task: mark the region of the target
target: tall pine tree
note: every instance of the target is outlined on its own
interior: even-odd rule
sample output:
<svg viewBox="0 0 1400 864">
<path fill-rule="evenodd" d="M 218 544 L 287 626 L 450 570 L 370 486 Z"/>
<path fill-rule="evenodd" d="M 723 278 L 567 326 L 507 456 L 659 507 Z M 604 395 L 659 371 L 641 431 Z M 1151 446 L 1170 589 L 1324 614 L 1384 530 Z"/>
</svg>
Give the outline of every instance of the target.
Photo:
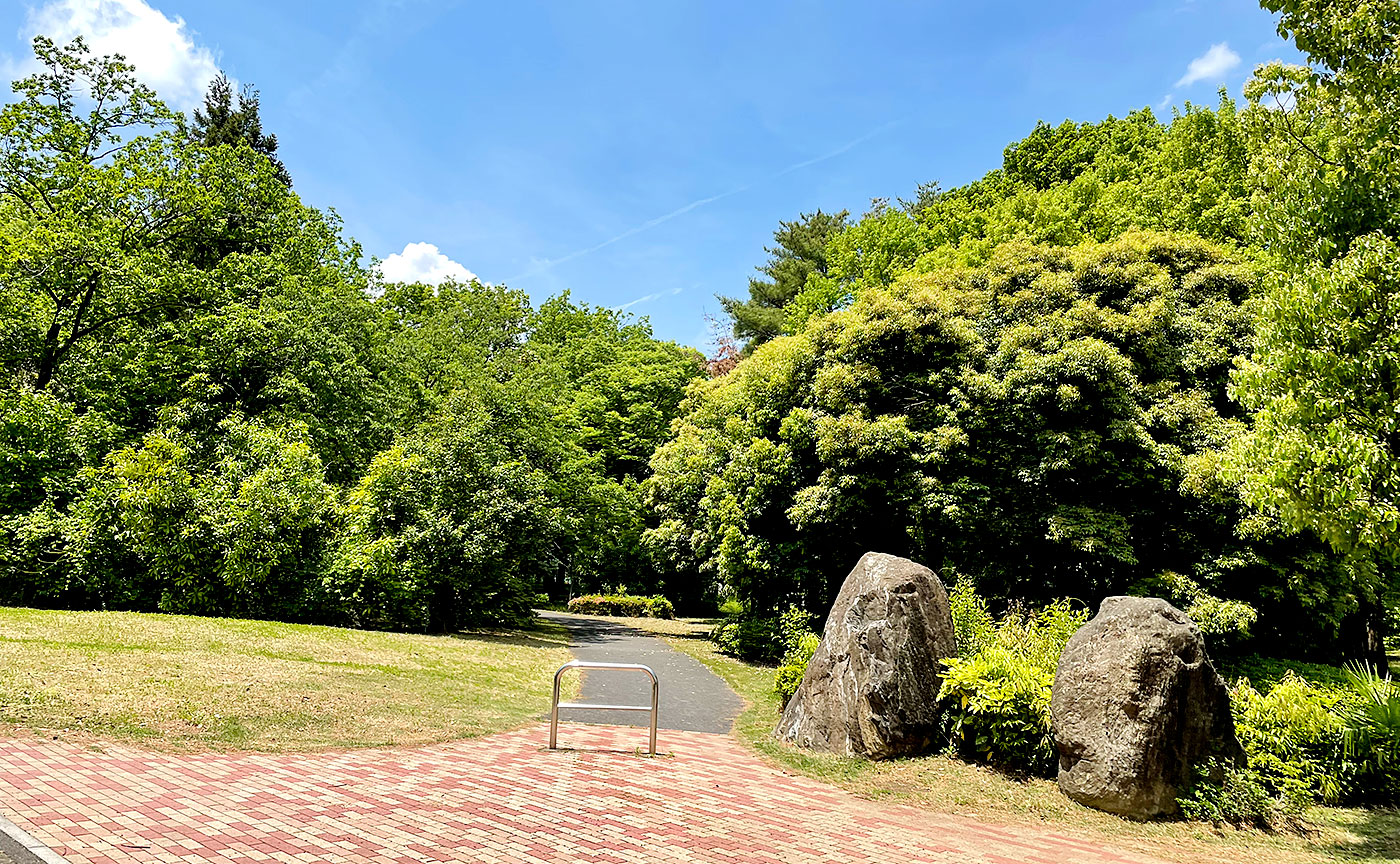
<svg viewBox="0 0 1400 864">
<path fill-rule="evenodd" d="M 209 147 L 224 145 L 236 146 L 240 142 L 245 142 L 254 151 L 268 158 L 273 165 L 279 179 L 290 188 L 292 181 L 284 165 L 277 157 L 278 142 L 276 135 L 265 135 L 262 130 L 258 91 L 247 85 L 235 96 L 231 82 L 222 72 L 211 84 L 205 96 L 203 109 L 195 109 L 192 137 L 196 143 Z"/>
<path fill-rule="evenodd" d="M 827 240 L 846 226 L 848 211 L 830 214 L 818 210 L 812 214 L 801 214 L 796 221 L 782 222 L 774 235 L 778 245 L 764 248 L 769 254 L 769 261 L 757 270 L 766 278 L 750 278 L 748 299 L 720 297 L 720 302 L 733 321 L 734 335 L 745 342 L 744 353 L 749 353 L 760 344 L 784 333 L 785 307 L 803 287 L 811 274 L 826 275 L 827 262 L 826 249 Z"/>
</svg>

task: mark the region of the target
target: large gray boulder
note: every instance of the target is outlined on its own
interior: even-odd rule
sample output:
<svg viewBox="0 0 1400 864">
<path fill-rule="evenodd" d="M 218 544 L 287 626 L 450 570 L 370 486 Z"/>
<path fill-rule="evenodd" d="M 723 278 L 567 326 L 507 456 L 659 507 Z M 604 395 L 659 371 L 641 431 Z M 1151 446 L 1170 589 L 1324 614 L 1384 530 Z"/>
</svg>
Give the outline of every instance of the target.
<svg viewBox="0 0 1400 864">
<path fill-rule="evenodd" d="M 1141 820 L 1177 812 L 1177 795 L 1193 767 L 1212 755 L 1237 763 L 1245 759 L 1233 726 L 1228 690 L 1207 656 L 1201 632 L 1188 617 L 1162 599 L 1118 596 L 1105 598 L 1097 615 L 1071 637 L 1059 659 L 1051 699 L 1052 727 L 1059 755 L 1058 785 L 1065 794 L 1083 805 Z"/>
<path fill-rule="evenodd" d="M 930 569 L 906 559 L 876 552 L 864 555 L 844 582 L 828 618 L 820 645 L 809 664 L 800 686 L 787 705 L 775 734 L 781 740 L 810 749 L 879 759 L 924 752 L 933 743 L 937 730 L 941 659 L 957 655 L 946 587 Z"/>
</svg>

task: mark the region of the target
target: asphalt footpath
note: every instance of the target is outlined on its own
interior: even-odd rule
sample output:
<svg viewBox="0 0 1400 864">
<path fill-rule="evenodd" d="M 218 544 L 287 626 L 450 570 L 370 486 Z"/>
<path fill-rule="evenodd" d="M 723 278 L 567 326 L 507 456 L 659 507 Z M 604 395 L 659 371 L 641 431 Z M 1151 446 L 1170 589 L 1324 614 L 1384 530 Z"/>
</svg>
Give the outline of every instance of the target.
<svg viewBox="0 0 1400 864">
<path fill-rule="evenodd" d="M 56 854 L 4 817 L 0 815 L 0 864 L 67 864 L 66 860 Z"/>
<path fill-rule="evenodd" d="M 542 617 L 566 627 L 571 637 L 571 648 L 576 658 L 584 661 L 643 664 L 651 668 L 660 680 L 658 728 L 721 734 L 728 733 L 742 708 L 742 700 L 717 676 L 692 657 L 673 648 L 660 638 L 604 619 L 553 612 L 539 612 Z M 584 670 L 583 675 L 582 694 L 578 701 L 599 704 L 649 705 L 650 701 L 650 681 L 643 673 L 634 671 Z M 596 724 L 647 726 L 649 721 L 647 712 L 561 709 L 560 720 Z"/>
</svg>

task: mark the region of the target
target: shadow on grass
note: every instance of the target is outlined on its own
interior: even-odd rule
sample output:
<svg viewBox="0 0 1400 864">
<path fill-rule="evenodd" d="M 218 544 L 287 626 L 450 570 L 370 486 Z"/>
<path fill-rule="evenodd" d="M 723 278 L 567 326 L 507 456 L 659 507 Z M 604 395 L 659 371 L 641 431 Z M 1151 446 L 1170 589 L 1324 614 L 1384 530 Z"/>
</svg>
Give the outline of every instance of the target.
<svg viewBox="0 0 1400 864">
<path fill-rule="evenodd" d="M 484 643 L 525 647 L 566 648 L 569 643 L 569 636 L 563 629 L 551 626 L 540 626 L 531 628 L 503 630 L 470 630 L 447 634 L 448 638 Z"/>
<path fill-rule="evenodd" d="M 665 636 L 681 639 L 690 639 L 704 641 L 709 640 L 714 626 L 721 623 L 722 619 L 695 619 L 688 622 L 708 629 L 698 630 L 682 633 L 666 633 Z"/>
<path fill-rule="evenodd" d="M 1346 819 L 1342 826 L 1357 838 L 1353 841 L 1334 843 L 1327 850 L 1341 860 L 1388 861 L 1400 861 L 1400 807 L 1377 807 L 1346 812 L 1357 814 L 1356 820 Z"/>
</svg>

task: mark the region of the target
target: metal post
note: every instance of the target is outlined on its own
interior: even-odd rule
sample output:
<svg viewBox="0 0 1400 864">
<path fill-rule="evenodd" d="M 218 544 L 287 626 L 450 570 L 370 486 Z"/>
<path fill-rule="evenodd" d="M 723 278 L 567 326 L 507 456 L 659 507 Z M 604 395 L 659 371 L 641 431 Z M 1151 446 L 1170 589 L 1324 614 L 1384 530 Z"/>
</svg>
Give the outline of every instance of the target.
<svg viewBox="0 0 1400 864">
<path fill-rule="evenodd" d="M 649 673 L 652 681 L 649 747 L 649 755 L 656 756 L 659 707 L 659 682 L 655 674 L 648 668 L 644 666 L 645 671 Z"/>
<path fill-rule="evenodd" d="M 557 670 L 554 677 L 550 716 L 549 749 L 557 749 L 557 737 L 559 708 L 570 708 L 635 711 L 650 711 L 649 746 L 649 755 L 656 755 L 659 706 L 659 679 L 651 668 L 645 665 L 579 661 L 575 660 L 565 664 Z M 641 671 L 650 678 L 652 687 L 651 704 L 647 706 L 595 704 L 578 702 L 560 703 L 560 698 L 562 674 L 570 669 Z"/>
<path fill-rule="evenodd" d="M 557 670 L 553 682 L 553 689 L 550 718 L 549 749 L 557 749 L 557 737 L 559 706 L 562 673 L 567 669 L 567 665 Z"/>
</svg>

